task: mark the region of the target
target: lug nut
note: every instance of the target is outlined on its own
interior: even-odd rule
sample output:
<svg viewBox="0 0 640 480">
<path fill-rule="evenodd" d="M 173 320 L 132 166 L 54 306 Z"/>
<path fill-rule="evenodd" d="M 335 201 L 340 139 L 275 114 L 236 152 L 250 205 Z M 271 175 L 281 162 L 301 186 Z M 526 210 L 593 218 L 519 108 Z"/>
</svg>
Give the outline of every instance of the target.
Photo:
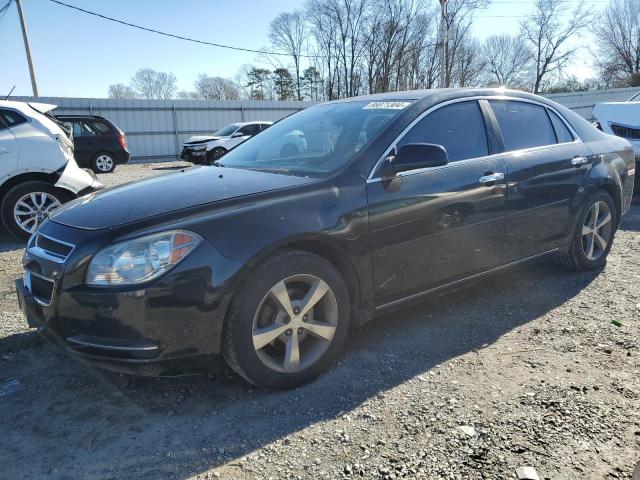
<svg viewBox="0 0 640 480">
<path fill-rule="evenodd" d="M 283 323 L 286 324 L 288 324 L 290 322 L 290 318 L 289 316 L 285 316 L 283 319 Z"/>
<path fill-rule="evenodd" d="M 301 328 L 298 328 L 297 333 L 299 335 L 301 335 L 303 332 L 303 328 L 299 327 Z"/>
<path fill-rule="evenodd" d="M 300 310 L 298 307 L 295 307 L 293 310 L 294 314 L 297 314 L 295 315 L 299 314 Z"/>
<path fill-rule="evenodd" d="M 291 329 L 287 329 L 289 330 L 286 330 L 285 334 L 288 336 L 290 336 L 292 334 L 292 330 Z"/>
<path fill-rule="evenodd" d="M 308 317 L 306 314 L 303 316 L 303 321 L 307 321 Z"/>
</svg>

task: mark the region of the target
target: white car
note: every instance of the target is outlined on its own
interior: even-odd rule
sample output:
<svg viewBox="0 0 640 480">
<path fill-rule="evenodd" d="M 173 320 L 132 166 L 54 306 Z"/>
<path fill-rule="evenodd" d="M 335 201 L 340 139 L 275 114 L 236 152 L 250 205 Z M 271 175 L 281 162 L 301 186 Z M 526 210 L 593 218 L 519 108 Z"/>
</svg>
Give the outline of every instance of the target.
<svg viewBox="0 0 640 480">
<path fill-rule="evenodd" d="M 640 92 L 625 102 L 608 102 L 596 104 L 593 111 L 593 115 L 596 121 L 595 126 L 604 132 L 610 134 L 625 138 L 631 143 L 634 149 L 636 159 L 635 188 L 636 193 L 640 192 Z"/>
<path fill-rule="evenodd" d="M 184 143 L 181 158 L 196 163 L 205 164 L 209 164 L 216 161 L 229 150 L 272 125 L 273 122 L 260 121 L 262 122 L 251 122 L 233 123 L 217 131 L 213 135 L 203 136 L 191 136 L 188 141 Z"/>
<path fill-rule="evenodd" d="M 77 196 L 102 188 L 101 184 L 86 171 L 79 168 L 74 159 L 72 140 L 65 124 L 55 119 L 49 112 L 57 106 L 53 105 L 0 100 L 0 216 L 7 230 L 18 238 L 27 239 L 52 210 Z"/>
</svg>

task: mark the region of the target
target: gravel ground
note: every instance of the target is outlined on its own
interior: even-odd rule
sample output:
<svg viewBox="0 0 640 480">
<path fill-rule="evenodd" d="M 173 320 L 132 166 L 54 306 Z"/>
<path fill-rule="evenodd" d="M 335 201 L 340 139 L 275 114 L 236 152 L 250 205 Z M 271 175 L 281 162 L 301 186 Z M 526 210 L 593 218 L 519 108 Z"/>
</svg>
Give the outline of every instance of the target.
<svg viewBox="0 0 640 480">
<path fill-rule="evenodd" d="M 4 241 L 0 250 L 0 459 L 3 478 L 260 479 L 420 478 L 439 479 L 516 478 L 517 467 L 533 466 L 541 479 L 630 479 L 640 456 L 640 206 L 635 206 L 624 220 L 604 271 L 575 274 L 543 261 L 486 279 L 455 292 L 429 299 L 417 307 L 374 321 L 355 334 L 343 358 L 332 370 L 313 383 L 295 391 L 272 393 L 257 391 L 232 375 L 145 379 L 102 372 L 79 363 L 37 340 L 18 313 L 12 283 L 20 274 L 20 246 Z M 104 182 L 110 184 L 161 172 L 160 168 L 180 166 L 176 164 L 122 166 Z"/>
</svg>

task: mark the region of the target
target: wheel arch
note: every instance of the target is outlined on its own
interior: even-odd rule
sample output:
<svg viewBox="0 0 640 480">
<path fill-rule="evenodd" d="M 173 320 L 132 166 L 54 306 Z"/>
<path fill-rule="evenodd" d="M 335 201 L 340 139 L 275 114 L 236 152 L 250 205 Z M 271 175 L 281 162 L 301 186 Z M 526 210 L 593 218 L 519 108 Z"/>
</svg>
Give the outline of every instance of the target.
<svg viewBox="0 0 640 480">
<path fill-rule="evenodd" d="M 39 172 L 26 172 L 10 177 L 0 185 L 0 203 L 4 198 L 5 196 L 11 189 L 20 184 L 31 181 L 42 181 L 50 184 L 54 187 L 59 189 L 69 194 L 74 194 L 70 191 L 59 187 L 55 187 L 55 184 L 60 176 L 60 175 L 55 172 L 51 173 Z"/>
<path fill-rule="evenodd" d="M 619 224 L 621 219 L 622 211 L 622 193 L 613 181 L 612 179 L 608 179 L 608 181 L 604 181 L 594 186 L 592 193 L 599 190 L 604 191 L 610 195 L 615 202 L 616 210 L 616 229 Z"/>
<path fill-rule="evenodd" d="M 372 317 L 373 310 L 368 314 L 368 309 L 364 307 L 362 287 L 356 268 L 345 252 L 329 240 L 315 237 L 311 238 L 297 238 L 282 242 L 265 249 L 246 262 L 245 266 L 239 271 L 238 280 L 232 284 L 227 300 L 225 320 L 233 297 L 237 294 L 246 278 L 268 259 L 285 251 L 297 250 L 314 254 L 327 261 L 338 270 L 347 285 L 352 305 L 352 326 L 357 326 L 363 324 Z"/>
</svg>

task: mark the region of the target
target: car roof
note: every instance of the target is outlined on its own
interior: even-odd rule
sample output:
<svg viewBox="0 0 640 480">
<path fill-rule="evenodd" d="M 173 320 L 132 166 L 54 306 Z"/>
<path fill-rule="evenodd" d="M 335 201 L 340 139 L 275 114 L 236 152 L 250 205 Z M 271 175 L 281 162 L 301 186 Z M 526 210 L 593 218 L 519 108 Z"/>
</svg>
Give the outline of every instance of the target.
<svg viewBox="0 0 640 480">
<path fill-rule="evenodd" d="M 20 111 L 22 113 L 28 116 L 33 116 L 34 108 L 37 113 L 49 112 L 57 107 L 57 105 L 34 102 L 25 102 L 9 100 L 0 100 L 0 108 L 9 108 Z"/>
<path fill-rule="evenodd" d="M 236 125 L 239 127 L 246 126 L 244 125 L 261 124 L 273 124 L 273 122 L 271 121 L 251 121 L 247 122 L 235 122 L 229 125 Z"/>
<path fill-rule="evenodd" d="M 63 119 L 86 119 L 97 120 L 108 121 L 107 119 L 101 116 L 93 115 L 85 115 L 79 114 L 81 115 L 65 114 L 56 114 L 54 115 L 56 118 Z"/>
<path fill-rule="evenodd" d="M 371 94 L 335 100 L 329 103 L 340 103 L 354 101 L 385 101 L 408 100 L 418 101 L 432 98 L 441 101 L 452 99 L 474 96 L 509 96 L 540 101 L 544 100 L 544 98 L 525 92 L 500 87 L 498 88 L 444 88 L 390 92 Z"/>
</svg>

